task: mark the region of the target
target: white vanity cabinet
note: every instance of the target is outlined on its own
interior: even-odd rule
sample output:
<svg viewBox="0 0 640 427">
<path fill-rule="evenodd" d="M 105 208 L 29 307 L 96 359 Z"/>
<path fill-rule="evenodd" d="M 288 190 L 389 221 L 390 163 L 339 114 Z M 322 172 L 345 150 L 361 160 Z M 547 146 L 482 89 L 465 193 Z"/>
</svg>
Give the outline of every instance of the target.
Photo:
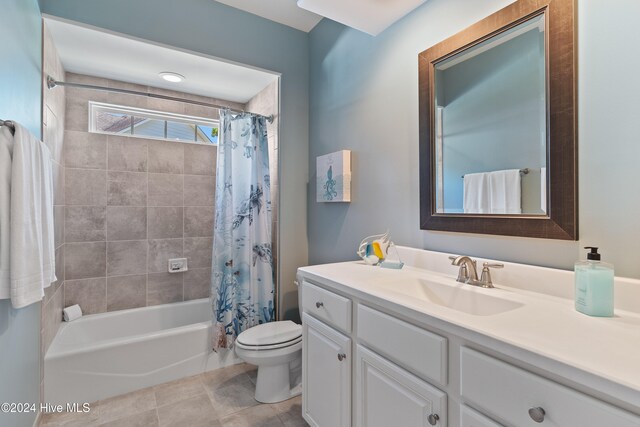
<svg viewBox="0 0 640 427">
<path fill-rule="evenodd" d="M 369 296 L 367 283 L 353 290 L 348 286 L 314 277 L 302 280 L 303 340 L 303 416 L 310 425 L 316 427 L 423 427 L 522 427 L 538 425 L 556 427 L 640 427 L 640 417 L 634 408 L 632 413 L 594 397 L 603 394 L 597 385 L 581 385 L 578 390 L 564 384 L 575 384 L 575 379 L 563 369 L 548 370 L 534 358 L 523 360 L 495 347 L 482 334 L 464 335 L 464 331 L 434 317 L 417 319 L 401 304 L 388 304 L 377 295 Z M 626 397 L 623 401 L 633 408 L 640 407 L 635 399 Z"/>
<path fill-rule="evenodd" d="M 347 427 L 351 425 L 351 339 L 303 312 L 303 415 L 306 421 L 313 427 Z"/>
<path fill-rule="evenodd" d="M 310 425 L 316 427 L 347 427 L 353 423 L 360 427 L 380 427 L 397 426 L 408 427 L 447 426 L 447 395 L 422 378 L 431 378 L 436 382 L 446 382 L 446 339 L 365 306 L 358 306 L 359 325 L 357 331 L 352 331 L 352 300 L 303 280 L 302 284 L 303 356 L 303 416 Z M 397 351 L 407 344 L 416 348 L 418 352 Z M 405 366 L 420 377 L 409 372 L 397 364 Z"/>
</svg>

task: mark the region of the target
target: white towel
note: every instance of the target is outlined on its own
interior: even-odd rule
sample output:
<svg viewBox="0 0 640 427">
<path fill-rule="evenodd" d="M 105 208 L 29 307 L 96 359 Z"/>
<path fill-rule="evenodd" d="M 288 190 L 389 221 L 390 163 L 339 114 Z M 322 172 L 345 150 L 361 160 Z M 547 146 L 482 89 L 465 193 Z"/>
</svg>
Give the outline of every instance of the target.
<svg viewBox="0 0 640 427">
<path fill-rule="evenodd" d="M 540 191 L 541 197 L 540 204 L 542 212 L 547 213 L 547 176 L 546 167 L 540 167 Z"/>
<path fill-rule="evenodd" d="M 13 153 L 13 136 L 8 127 L 2 126 L 0 129 L 0 299 L 6 299 L 11 297 L 10 266 L 10 218 L 11 176 L 11 165 Z"/>
<path fill-rule="evenodd" d="M 491 213 L 491 195 L 489 185 L 489 173 L 473 173 L 464 175 L 463 204 L 464 213 L 477 213 L 484 214 Z"/>
<path fill-rule="evenodd" d="M 519 169 L 512 169 L 490 172 L 489 174 L 490 202 L 491 207 L 490 212 L 493 214 L 521 214 L 521 177 Z"/>
<path fill-rule="evenodd" d="M 13 139 L 13 154 L 11 166 L 11 203 L 10 264 L 11 300 L 13 308 L 19 308 L 41 300 L 44 295 L 44 289 L 56 280 L 55 273 L 55 252 L 53 206 L 53 187 L 51 155 L 47 147 L 27 130 L 16 123 Z"/>
</svg>

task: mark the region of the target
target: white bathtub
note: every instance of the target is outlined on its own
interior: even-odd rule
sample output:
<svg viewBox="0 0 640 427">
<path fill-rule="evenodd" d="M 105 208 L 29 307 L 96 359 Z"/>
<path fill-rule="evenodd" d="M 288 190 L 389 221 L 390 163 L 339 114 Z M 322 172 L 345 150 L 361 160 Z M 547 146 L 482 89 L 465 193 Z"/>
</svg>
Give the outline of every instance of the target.
<svg viewBox="0 0 640 427">
<path fill-rule="evenodd" d="M 208 298 L 185 302 L 140 308 L 87 316 L 72 322 L 63 324 L 46 354 L 44 362 L 44 402 L 54 404 L 93 402 L 98 400 L 240 362 L 232 351 L 210 353 L 211 309 Z"/>
</svg>

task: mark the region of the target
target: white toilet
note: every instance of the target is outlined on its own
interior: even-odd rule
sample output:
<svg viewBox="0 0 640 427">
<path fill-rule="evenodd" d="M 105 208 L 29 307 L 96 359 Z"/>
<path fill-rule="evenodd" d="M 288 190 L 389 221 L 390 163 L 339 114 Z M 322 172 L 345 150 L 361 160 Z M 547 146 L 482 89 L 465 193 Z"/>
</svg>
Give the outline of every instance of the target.
<svg viewBox="0 0 640 427">
<path fill-rule="evenodd" d="M 276 403 L 295 397 L 301 393 L 301 364 L 302 342 L 302 326 L 290 321 L 277 321 L 255 326 L 241 333 L 235 341 L 235 351 L 237 356 L 246 362 L 258 366 L 255 396 L 256 400 L 263 403 Z"/>
</svg>

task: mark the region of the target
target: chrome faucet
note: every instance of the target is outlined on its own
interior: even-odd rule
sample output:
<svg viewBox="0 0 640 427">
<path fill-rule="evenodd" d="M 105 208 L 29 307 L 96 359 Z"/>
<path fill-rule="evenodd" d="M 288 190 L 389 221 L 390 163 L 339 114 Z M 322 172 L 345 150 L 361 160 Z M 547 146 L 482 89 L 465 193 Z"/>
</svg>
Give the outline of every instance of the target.
<svg viewBox="0 0 640 427">
<path fill-rule="evenodd" d="M 472 280 L 474 281 L 478 281 L 478 277 L 476 267 L 476 261 L 467 256 L 452 256 L 448 258 L 452 260 L 452 265 L 459 266 L 459 270 L 458 274 L 457 281 L 463 283 L 468 283 Z"/>
<path fill-rule="evenodd" d="M 493 288 L 493 286 L 489 268 L 501 268 L 505 265 L 497 263 L 483 263 L 482 277 L 479 281 L 476 266 L 476 261 L 467 256 L 450 256 L 449 259 L 452 260 L 452 265 L 460 266 L 457 279 L 458 282 L 486 288 Z"/>
</svg>

